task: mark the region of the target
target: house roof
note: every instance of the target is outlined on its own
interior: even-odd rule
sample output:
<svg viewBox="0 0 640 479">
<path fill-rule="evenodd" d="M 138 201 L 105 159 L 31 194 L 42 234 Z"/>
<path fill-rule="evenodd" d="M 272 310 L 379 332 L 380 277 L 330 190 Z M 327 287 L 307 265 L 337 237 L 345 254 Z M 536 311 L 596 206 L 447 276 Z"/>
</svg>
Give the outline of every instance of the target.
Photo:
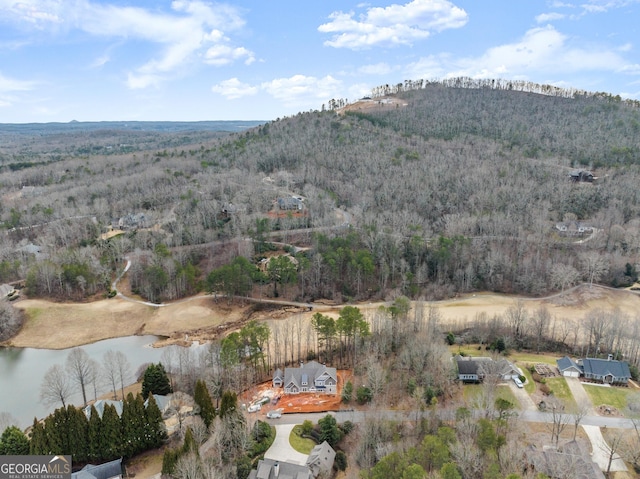
<svg viewBox="0 0 640 479">
<path fill-rule="evenodd" d="M 551 449 L 539 449 L 534 446 L 529 446 L 526 450 L 525 454 L 529 463 L 533 465 L 536 472 L 541 472 L 554 479 L 562 479 L 569 477 L 576 479 L 604 479 L 604 475 L 596 463 L 592 461 L 588 453 L 574 440 L 563 445 L 559 450 Z"/>
<path fill-rule="evenodd" d="M 114 477 L 118 477 L 122 475 L 122 459 L 120 458 L 103 464 L 97 465 L 88 464 L 79 471 L 75 473 L 72 473 L 72 479 L 109 479 Z"/>
<path fill-rule="evenodd" d="M 572 368 L 577 371 L 582 373 L 582 369 L 577 363 L 567 356 L 556 360 L 557 366 L 561 373 Z"/>
<path fill-rule="evenodd" d="M 279 368 L 277 368 L 274 373 L 273 375 L 273 379 L 279 378 L 282 379 L 283 377 L 283 373 L 281 369 Z"/>
<path fill-rule="evenodd" d="M 272 479 L 276 478 L 281 479 L 312 479 L 313 476 L 309 467 L 301 465 L 269 459 L 259 460 L 257 469 L 252 470 L 249 476 L 249 479 Z M 279 470 L 278 476 L 276 476 L 275 472 L 276 466 Z"/>
<path fill-rule="evenodd" d="M 590 374 L 601 376 L 611 375 L 616 378 L 624 378 L 628 379 L 632 377 L 629 368 L 628 363 L 622 361 L 590 358 L 584 358 L 582 362 L 585 375 Z"/>
<path fill-rule="evenodd" d="M 310 385 L 314 385 L 316 379 L 325 373 L 337 382 L 337 372 L 336 368 L 331 368 L 314 361 L 310 361 L 309 363 L 303 364 L 298 368 L 285 368 L 285 376 L 284 385 L 286 386 L 292 383 L 296 385 L 299 389 L 301 386 L 305 375 L 308 377 L 306 382 Z M 311 381 L 308 380 L 311 377 Z"/>
<path fill-rule="evenodd" d="M 314 475 L 318 475 L 321 471 L 331 471 L 334 461 L 336 453 L 334 449 L 329 445 L 327 441 L 322 442 L 324 443 L 315 446 L 312 450 L 307 459 L 306 463 L 311 469 Z"/>
<path fill-rule="evenodd" d="M 110 405 L 114 406 L 118 415 L 121 416 L 123 407 L 122 401 L 104 400 L 101 399 L 96 401 L 93 405 L 97 411 L 100 417 L 102 418 L 104 411 L 106 405 Z M 90 418 L 91 412 L 91 405 L 87 405 L 83 410 L 87 418 Z"/>
<path fill-rule="evenodd" d="M 458 370 L 459 374 L 471 375 L 478 374 L 479 365 L 478 361 L 473 360 L 473 358 L 465 358 L 461 357 L 457 360 Z"/>
</svg>

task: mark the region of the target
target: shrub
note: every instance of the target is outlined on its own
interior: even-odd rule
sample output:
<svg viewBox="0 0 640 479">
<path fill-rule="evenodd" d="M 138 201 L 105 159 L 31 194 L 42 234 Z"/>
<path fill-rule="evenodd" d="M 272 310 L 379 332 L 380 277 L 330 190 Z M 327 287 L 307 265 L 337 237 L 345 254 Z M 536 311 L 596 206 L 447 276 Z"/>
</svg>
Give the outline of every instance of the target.
<svg viewBox="0 0 640 479">
<path fill-rule="evenodd" d="M 335 457 L 335 464 L 337 469 L 341 471 L 347 470 L 346 469 L 348 464 L 347 463 L 347 458 L 346 454 L 342 451 L 337 451 Z"/>
<path fill-rule="evenodd" d="M 552 393 L 552 391 L 550 387 L 546 384 L 541 384 L 540 389 L 541 392 L 546 395 L 551 395 Z"/>
</svg>

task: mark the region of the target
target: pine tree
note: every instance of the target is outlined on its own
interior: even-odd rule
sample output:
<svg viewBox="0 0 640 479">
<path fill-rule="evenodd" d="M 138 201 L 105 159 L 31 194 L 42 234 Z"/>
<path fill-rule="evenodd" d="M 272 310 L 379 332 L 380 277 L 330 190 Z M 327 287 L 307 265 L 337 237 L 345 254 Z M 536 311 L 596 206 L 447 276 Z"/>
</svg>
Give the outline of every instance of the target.
<svg viewBox="0 0 640 479">
<path fill-rule="evenodd" d="M 211 423 L 212 423 L 215 416 L 215 409 L 211 397 L 204 381 L 199 379 L 196 383 L 194 397 L 195 403 L 200 407 L 200 415 L 204 422 L 208 429 Z"/>
<path fill-rule="evenodd" d="M 70 448 L 68 442 L 68 427 L 67 412 L 66 408 L 60 408 L 55 410 L 53 414 L 49 416 L 45 419 L 45 430 L 47 437 L 47 441 L 50 447 L 50 454 L 60 455 L 69 454 Z"/>
<path fill-rule="evenodd" d="M 146 421 L 145 412 L 142 396 L 139 394 L 134 398 L 133 394 L 129 392 L 123 404 L 123 410 L 121 420 L 123 435 L 123 447 L 124 445 L 123 456 L 130 457 L 145 449 L 145 425 Z"/>
<path fill-rule="evenodd" d="M 230 391 L 225 391 L 222 396 L 221 404 L 220 409 L 220 416 L 221 418 L 232 411 L 236 410 L 237 406 L 237 394 Z"/>
<path fill-rule="evenodd" d="M 150 364 L 145 371 L 143 378 L 142 389 L 142 397 L 146 400 L 150 394 L 166 395 L 172 392 L 170 382 L 167 374 L 162 363 Z"/>
<path fill-rule="evenodd" d="M 149 395 L 148 402 L 146 408 L 145 439 L 146 448 L 155 448 L 160 446 L 167 438 L 166 428 L 160 411 L 153 395 Z"/>
<path fill-rule="evenodd" d="M 88 458 L 88 420 L 82 409 L 69 405 L 68 408 L 68 431 L 69 437 L 68 441 L 71 447 L 70 452 L 73 456 L 73 460 L 76 462 L 86 462 Z"/>
<path fill-rule="evenodd" d="M 96 408 L 92 405 L 90 410 L 90 414 L 88 428 L 88 460 L 92 462 L 97 462 L 103 458 L 102 443 L 102 420 Z"/>
<path fill-rule="evenodd" d="M 121 421 L 114 405 L 105 405 L 102 418 L 101 444 L 102 460 L 112 460 L 120 457 L 123 453 L 123 446 L 124 444 Z"/>
<path fill-rule="evenodd" d="M 39 422 L 36 417 L 34 419 L 34 423 L 32 428 L 30 446 L 29 455 L 46 455 L 50 454 L 47 438 L 47 434 L 44 427 L 43 423 Z"/>
</svg>

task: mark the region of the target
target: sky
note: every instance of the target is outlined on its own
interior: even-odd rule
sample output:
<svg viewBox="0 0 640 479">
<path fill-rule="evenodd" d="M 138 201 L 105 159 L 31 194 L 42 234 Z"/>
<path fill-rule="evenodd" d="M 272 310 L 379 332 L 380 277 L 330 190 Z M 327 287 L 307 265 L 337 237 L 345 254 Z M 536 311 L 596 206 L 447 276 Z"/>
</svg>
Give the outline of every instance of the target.
<svg viewBox="0 0 640 479">
<path fill-rule="evenodd" d="M 331 99 L 355 100 L 370 93 L 373 87 L 420 79 L 430 80 L 457 77 L 516 79 L 590 91 L 601 91 L 640 100 L 640 0 L 406 0 L 361 2 L 349 0 L 241 0 L 214 2 L 199 0 L 0 0 L 0 123 L 91 121 L 136 121 L 270 120 L 320 108 Z"/>
</svg>

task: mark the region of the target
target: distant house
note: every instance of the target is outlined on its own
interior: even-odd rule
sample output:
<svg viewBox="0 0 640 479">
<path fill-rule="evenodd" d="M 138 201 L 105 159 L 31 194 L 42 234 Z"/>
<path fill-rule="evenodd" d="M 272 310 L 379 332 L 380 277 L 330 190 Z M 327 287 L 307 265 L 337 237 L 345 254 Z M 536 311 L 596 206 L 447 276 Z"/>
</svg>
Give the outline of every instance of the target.
<svg viewBox="0 0 640 479">
<path fill-rule="evenodd" d="M 607 384 L 627 384 L 631 376 L 629 366 L 627 362 L 610 359 L 602 359 L 586 358 L 582 360 L 583 373 L 585 378 L 601 382 Z"/>
<path fill-rule="evenodd" d="M 569 175 L 570 179 L 575 182 L 594 182 L 595 177 L 591 171 L 585 170 L 573 170 Z"/>
<path fill-rule="evenodd" d="M 277 199 L 277 205 L 280 210 L 303 210 L 303 202 L 301 198 L 292 196 L 290 197 L 282 197 Z"/>
<path fill-rule="evenodd" d="M 557 367 L 562 376 L 569 377 L 580 377 L 583 372 L 582 367 L 573 360 L 567 356 L 556 360 Z"/>
<path fill-rule="evenodd" d="M 313 392 L 329 394 L 336 394 L 337 390 L 337 372 L 336 368 L 327 367 L 315 361 L 311 361 L 296 368 L 285 368 L 284 375 L 280 369 L 275 371 L 272 380 L 274 387 L 283 386 L 285 394 L 296 394 L 306 392 Z"/>
<path fill-rule="evenodd" d="M 584 223 L 576 221 L 572 221 L 568 222 L 562 222 L 556 223 L 555 227 L 558 233 L 562 236 L 574 237 L 575 236 L 582 236 L 586 234 L 591 234 L 594 230 L 593 226 L 588 225 Z"/>
<path fill-rule="evenodd" d="M 123 408 L 123 402 L 120 400 L 116 401 L 112 400 L 107 400 L 99 399 L 93 403 L 93 406 L 96 410 L 100 418 L 104 417 L 103 416 L 104 410 L 107 405 L 114 406 L 118 416 L 121 416 Z M 84 407 L 83 411 L 86 417 L 90 420 L 91 412 L 91 405 L 87 405 L 89 406 Z"/>
<path fill-rule="evenodd" d="M 332 469 L 336 453 L 334 449 L 325 441 L 323 443 L 315 446 L 312 450 L 306 462 L 314 477 L 318 477 L 321 473 L 328 474 Z"/>
<path fill-rule="evenodd" d="M 131 213 L 119 218 L 112 221 L 112 227 L 115 228 L 125 230 L 130 230 L 142 228 L 146 228 L 150 226 L 150 220 L 144 213 L 140 213 L 132 214 Z"/>
<path fill-rule="evenodd" d="M 72 479 L 120 479 L 123 477 L 123 473 L 122 458 L 98 465 L 86 464 L 81 470 L 71 474 Z"/>
</svg>

